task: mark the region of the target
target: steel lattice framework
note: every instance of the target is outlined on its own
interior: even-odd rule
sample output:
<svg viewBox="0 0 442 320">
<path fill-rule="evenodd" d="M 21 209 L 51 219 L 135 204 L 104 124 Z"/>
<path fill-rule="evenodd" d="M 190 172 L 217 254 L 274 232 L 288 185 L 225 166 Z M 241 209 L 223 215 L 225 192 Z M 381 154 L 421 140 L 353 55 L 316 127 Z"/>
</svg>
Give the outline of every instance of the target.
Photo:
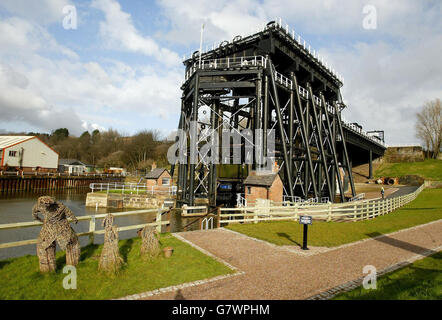
<svg viewBox="0 0 442 320">
<path fill-rule="evenodd" d="M 219 166 L 230 162 L 233 156 L 230 148 L 219 164 L 209 160 L 217 158 L 229 146 L 223 146 L 216 149 L 198 148 L 197 157 L 190 152 L 192 143 L 198 145 L 210 145 L 226 133 L 237 132 L 242 138 L 239 144 L 244 165 L 250 170 L 260 169 L 256 159 L 261 156 L 273 158 L 279 165 L 279 173 L 284 185 L 284 194 L 289 198 L 334 200 L 337 193 L 344 202 L 343 172 L 348 177 L 353 197 L 355 192 L 340 111 L 345 107 L 340 94 L 341 79 L 319 63 L 277 23 L 269 23 L 264 30 L 246 38 L 237 37 L 231 44 L 224 43 L 218 48 L 201 55 L 197 53 L 185 62 L 186 68 L 185 82 L 182 86 L 183 92 L 179 128 L 189 135 L 185 160 L 178 163 L 178 203 L 194 205 L 196 197 L 207 198 L 212 206 L 217 205 L 218 177 Z M 275 153 L 269 154 L 268 139 L 271 134 L 275 135 Z M 259 151 L 254 155 L 247 147 L 247 141 Z M 254 138 L 245 132 L 245 128 L 258 133 Z"/>
</svg>

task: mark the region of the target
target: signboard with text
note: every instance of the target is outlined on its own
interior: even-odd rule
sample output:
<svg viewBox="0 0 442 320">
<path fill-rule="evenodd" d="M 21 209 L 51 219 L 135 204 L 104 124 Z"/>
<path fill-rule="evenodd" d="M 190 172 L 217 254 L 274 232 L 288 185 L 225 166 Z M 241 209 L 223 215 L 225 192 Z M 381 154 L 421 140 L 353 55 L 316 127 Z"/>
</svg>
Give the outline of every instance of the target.
<svg viewBox="0 0 442 320">
<path fill-rule="evenodd" d="M 299 223 L 301 224 L 308 225 L 312 225 L 312 216 L 300 216 L 299 219 Z"/>
</svg>

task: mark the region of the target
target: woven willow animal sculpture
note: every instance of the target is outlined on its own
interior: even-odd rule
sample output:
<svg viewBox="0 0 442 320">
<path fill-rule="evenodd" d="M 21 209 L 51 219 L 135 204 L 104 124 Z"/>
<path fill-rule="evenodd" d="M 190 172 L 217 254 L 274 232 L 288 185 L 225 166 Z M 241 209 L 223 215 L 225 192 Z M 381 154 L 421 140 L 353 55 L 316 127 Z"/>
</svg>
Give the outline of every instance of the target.
<svg viewBox="0 0 442 320">
<path fill-rule="evenodd" d="M 100 256 L 98 269 L 103 271 L 115 273 L 120 269 L 123 264 L 123 259 L 120 257 L 118 245 L 118 233 L 117 226 L 113 226 L 114 217 L 112 214 L 108 214 L 104 220 L 103 223 L 105 230 L 104 242 L 103 249 Z"/>
<path fill-rule="evenodd" d="M 146 226 L 142 229 L 141 234 L 142 242 L 141 247 L 141 251 L 140 249 L 141 256 L 152 258 L 157 256 L 160 252 L 159 242 L 157 238 L 157 234 L 155 227 L 147 226 Z"/>
<path fill-rule="evenodd" d="M 77 219 L 71 210 L 60 202 L 56 201 L 55 198 L 48 196 L 43 196 L 38 198 L 37 204 L 32 208 L 32 215 L 34 219 L 44 223 L 37 240 L 37 253 L 39 260 L 40 272 L 51 272 L 56 270 L 56 261 L 55 256 L 57 242 L 62 250 L 66 250 L 66 265 L 77 266 L 80 255 L 80 247 L 76 233 L 71 227 L 68 218 L 72 218 L 73 222 L 78 223 Z M 39 215 L 40 213 L 43 217 L 43 220 Z"/>
</svg>

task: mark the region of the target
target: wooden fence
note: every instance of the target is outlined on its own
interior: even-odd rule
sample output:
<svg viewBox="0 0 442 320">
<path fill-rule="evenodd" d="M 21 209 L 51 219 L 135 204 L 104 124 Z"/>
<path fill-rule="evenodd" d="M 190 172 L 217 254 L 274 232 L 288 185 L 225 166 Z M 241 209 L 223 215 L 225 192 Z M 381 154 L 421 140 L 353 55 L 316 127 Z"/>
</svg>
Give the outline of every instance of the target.
<svg viewBox="0 0 442 320">
<path fill-rule="evenodd" d="M 113 217 L 118 217 L 136 215 L 140 214 L 156 212 L 156 217 L 155 222 L 149 223 L 117 227 L 118 231 L 126 231 L 144 228 L 146 226 L 156 226 L 157 231 L 161 233 L 161 225 L 169 225 L 170 221 L 162 221 L 162 214 L 169 210 L 165 209 L 151 209 L 147 210 L 142 210 L 112 213 Z M 98 215 L 77 216 L 78 221 L 89 221 L 89 228 L 88 232 L 77 233 L 78 237 L 89 236 L 91 242 L 93 243 L 94 239 L 94 235 L 103 234 L 105 233 L 105 229 L 97 230 L 96 225 L 97 220 L 105 218 L 108 214 L 96 214 Z M 0 224 L 0 230 L 15 229 L 33 227 L 41 225 L 44 223 L 37 221 L 25 222 L 6 224 Z M 29 239 L 31 240 L 26 240 L 4 243 L 0 243 L 0 248 L 9 248 L 33 244 L 37 244 L 37 239 Z"/>
<path fill-rule="evenodd" d="M 297 221 L 299 217 L 305 215 L 312 216 L 314 220 L 331 221 L 357 221 L 375 218 L 378 216 L 387 214 L 397 209 L 414 200 L 424 188 L 424 184 L 415 191 L 409 194 L 385 199 L 372 199 L 334 204 L 333 203 L 308 205 L 295 203 L 287 203 L 281 206 L 262 206 L 235 208 L 219 208 L 217 212 L 217 224 L 219 228 L 222 224 L 251 222 L 256 224 L 260 221 L 271 221 L 288 220 Z"/>
</svg>

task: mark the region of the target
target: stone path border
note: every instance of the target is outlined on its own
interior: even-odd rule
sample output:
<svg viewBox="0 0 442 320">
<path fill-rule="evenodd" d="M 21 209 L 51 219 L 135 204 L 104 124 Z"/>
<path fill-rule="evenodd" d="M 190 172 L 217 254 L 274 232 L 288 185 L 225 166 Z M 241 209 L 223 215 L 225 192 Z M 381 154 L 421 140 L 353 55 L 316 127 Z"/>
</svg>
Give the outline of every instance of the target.
<svg viewBox="0 0 442 320">
<path fill-rule="evenodd" d="M 185 239 L 177 233 L 173 233 L 172 236 L 187 244 L 215 260 L 223 264 L 235 272 L 231 274 L 223 275 L 218 276 L 211 278 L 189 282 L 178 285 L 161 288 L 146 292 L 138 294 L 131 295 L 116 299 L 114 300 L 137 300 L 142 299 L 156 295 L 165 293 L 170 292 L 174 292 L 178 290 L 208 283 L 237 276 L 244 274 L 244 271 L 242 271 L 204 249 L 189 241 Z"/>
<path fill-rule="evenodd" d="M 343 284 L 319 293 L 306 299 L 307 300 L 328 300 L 339 294 L 347 292 L 355 289 L 361 286 L 364 276 L 357 279 Z M 397 270 L 410 265 L 414 262 L 418 260 L 422 259 L 442 250 L 442 246 L 432 249 L 426 251 L 402 262 L 392 265 L 382 270 L 377 272 L 376 276 L 379 277 Z"/>
</svg>

